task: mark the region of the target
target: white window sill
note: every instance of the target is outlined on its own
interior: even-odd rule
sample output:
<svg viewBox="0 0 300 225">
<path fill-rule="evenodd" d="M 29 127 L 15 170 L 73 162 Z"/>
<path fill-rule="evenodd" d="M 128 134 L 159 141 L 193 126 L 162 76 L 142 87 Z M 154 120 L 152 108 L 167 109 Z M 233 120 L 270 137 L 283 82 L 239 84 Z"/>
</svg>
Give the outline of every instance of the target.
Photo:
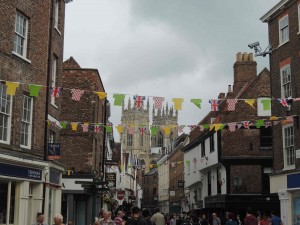
<svg viewBox="0 0 300 225">
<path fill-rule="evenodd" d="M 277 48 L 279 48 L 284 45 L 290 42 L 288 41 L 290 40 L 288 40 L 284 42 L 280 44 L 279 44 Z"/>
<path fill-rule="evenodd" d="M 293 166 L 284 166 L 283 171 L 294 170 L 296 168 L 295 165 L 291 165 Z"/>
<path fill-rule="evenodd" d="M 12 51 L 12 54 L 15 55 L 20 58 L 29 63 L 31 63 L 31 60 L 28 59 L 14 51 Z"/>
<path fill-rule="evenodd" d="M 31 149 L 31 146 L 28 146 L 20 145 L 21 148 L 27 149 Z"/>
<path fill-rule="evenodd" d="M 0 141 L 0 144 L 5 144 L 10 145 L 10 141 Z"/>
<path fill-rule="evenodd" d="M 59 27 L 54 26 L 56 27 L 54 27 L 56 31 L 57 31 L 60 36 L 61 34 L 61 33 L 58 28 Z"/>
<path fill-rule="evenodd" d="M 300 31 L 296 34 L 299 35 L 300 35 Z"/>
</svg>

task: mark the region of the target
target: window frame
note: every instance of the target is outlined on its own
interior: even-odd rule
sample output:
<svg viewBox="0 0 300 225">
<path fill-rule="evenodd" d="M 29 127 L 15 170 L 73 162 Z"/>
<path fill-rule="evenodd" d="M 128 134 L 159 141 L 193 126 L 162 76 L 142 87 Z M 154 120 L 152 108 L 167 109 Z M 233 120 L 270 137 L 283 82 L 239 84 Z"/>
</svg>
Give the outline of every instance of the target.
<svg viewBox="0 0 300 225">
<path fill-rule="evenodd" d="M 205 147 L 205 139 L 202 143 L 201 141 L 201 158 L 205 157 L 206 156 Z"/>
<path fill-rule="evenodd" d="M 296 162 L 296 154 L 294 138 L 295 133 L 294 132 L 294 128 L 293 124 L 289 124 L 282 127 L 282 137 L 283 143 L 282 141 L 283 146 L 284 166 L 284 170 L 296 169 L 295 168 Z M 286 136 L 286 130 L 288 129 L 292 129 L 289 136 Z M 287 147 L 286 142 L 290 141 L 291 142 Z M 292 163 L 288 161 L 293 161 L 293 163 Z M 292 140 L 287 140 L 289 138 Z M 292 149 L 287 149 L 290 148 Z M 292 152 L 287 152 L 290 151 Z M 292 159 L 287 159 L 290 158 Z"/>
<path fill-rule="evenodd" d="M 281 89 L 281 97 L 284 98 L 288 98 L 292 97 L 292 79 L 291 68 L 290 64 L 287 64 L 280 68 L 280 73 Z M 288 85 L 289 85 L 288 93 L 289 92 L 290 92 L 289 96 L 287 96 L 284 94 L 288 91 L 285 90 L 285 86 Z M 283 83 L 284 75 L 287 77 L 289 76 L 289 82 L 287 82 Z M 289 75 L 285 75 L 287 74 L 287 71 L 289 71 Z"/>
<path fill-rule="evenodd" d="M 215 150 L 215 144 L 214 137 L 214 133 L 209 137 L 210 143 L 210 153 L 214 152 Z"/>
<path fill-rule="evenodd" d="M 279 46 L 280 46 L 288 42 L 289 40 L 289 19 L 288 14 L 279 19 L 278 23 L 279 37 Z M 287 39 L 285 40 L 283 40 L 283 33 L 285 32 L 283 32 L 286 27 L 288 31 L 287 32 Z M 283 27 L 281 27 L 281 22 L 286 19 L 287 19 L 287 25 Z"/>
<path fill-rule="evenodd" d="M 260 130 L 260 149 L 264 149 L 268 150 L 273 148 L 273 144 L 272 146 L 273 140 L 272 142 L 273 138 L 272 126 L 271 128 L 271 126 L 269 127 L 260 127 L 259 132 Z"/>
<path fill-rule="evenodd" d="M 14 54 L 22 58 L 27 59 L 27 55 L 28 39 L 29 21 L 28 17 L 27 17 L 23 14 L 18 11 L 16 13 L 15 20 L 14 35 L 13 53 Z M 17 30 L 17 22 L 19 17 L 23 18 L 25 21 L 25 27 L 24 34 L 19 33 Z M 18 50 L 15 43 L 15 38 L 17 37 L 21 38 L 21 41 L 23 41 L 23 46 L 21 46 L 22 50 L 21 52 L 18 52 Z"/>
<path fill-rule="evenodd" d="M 133 134 L 131 134 L 127 133 L 127 145 L 128 147 L 132 147 L 133 145 Z"/>
<path fill-rule="evenodd" d="M 55 27 L 58 31 L 59 29 L 59 0 L 55 0 L 54 13 L 54 29 Z"/>
<path fill-rule="evenodd" d="M 298 3 L 298 34 L 300 34 L 300 3 Z"/>
<path fill-rule="evenodd" d="M 21 128 L 21 137 L 23 134 L 23 126 L 25 122 L 28 126 L 27 141 L 27 145 L 21 143 L 22 142 L 22 138 L 20 138 L 20 143 L 20 147 L 24 148 L 29 149 L 31 148 L 32 134 L 32 127 L 33 109 L 33 98 L 27 95 L 23 95 L 23 104 L 22 111 Z M 29 121 L 24 121 L 24 113 L 25 107 L 24 109 L 25 101 L 25 100 L 29 100 L 30 98 L 29 115 Z"/>
<path fill-rule="evenodd" d="M 51 81 L 51 86 L 52 88 L 56 87 L 57 77 L 57 63 L 58 59 L 54 54 L 53 56 L 52 66 Z M 59 108 L 58 107 L 56 104 L 56 98 L 52 96 L 51 97 L 51 105 L 55 107 L 55 108 Z"/>
<path fill-rule="evenodd" d="M 0 115 L 3 114 L 8 117 L 7 124 L 7 140 L 2 140 L 2 138 L 0 135 L 0 143 L 6 144 L 10 144 L 11 135 L 12 113 L 13 98 L 9 95 L 6 94 L 6 85 L 2 83 L 0 85 L 0 96 L 1 104 L 3 99 L 2 97 L 4 93 L 6 97 L 5 99 L 7 99 L 7 97 L 9 97 L 9 101 L 8 99 L 10 105 L 8 106 L 9 108 L 9 113 L 0 111 Z M 7 106 L 4 107 L 7 108 Z M 1 106 L 0 109 L 2 108 Z"/>
</svg>

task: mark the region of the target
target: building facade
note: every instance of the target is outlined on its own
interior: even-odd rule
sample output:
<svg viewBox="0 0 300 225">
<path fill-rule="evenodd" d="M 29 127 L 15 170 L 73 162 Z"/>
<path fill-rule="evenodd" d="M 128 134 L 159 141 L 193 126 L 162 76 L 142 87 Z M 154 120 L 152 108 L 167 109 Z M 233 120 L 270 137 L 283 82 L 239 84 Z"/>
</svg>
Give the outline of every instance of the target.
<svg viewBox="0 0 300 225">
<path fill-rule="evenodd" d="M 47 147 L 53 136 L 51 136 L 49 130 L 55 131 L 58 138 L 60 127 L 47 127 L 47 119 L 55 122 L 59 121 L 60 107 L 59 99 L 51 98 L 49 86 L 54 87 L 60 85 L 62 70 L 65 1 L 48 1 L 38 2 L 30 0 L 20 1 L 12 1 L 6 0 L 0 2 L 0 13 L 1 19 L 0 24 L 0 77 L 1 81 L 0 88 L 1 96 L 0 153 L 0 196 L 1 200 L 0 209 L 0 224 L 32 224 L 36 219 L 36 213 L 44 211 L 46 222 L 51 223 L 55 214 L 61 211 L 61 176 L 64 169 L 62 165 L 53 161 L 48 161 Z M 32 89 L 38 85 L 44 86 L 44 90 L 39 93 L 33 94 Z"/>
<path fill-rule="evenodd" d="M 105 92 L 105 90 L 99 73 L 97 69 L 81 68 L 72 56 L 64 62 L 63 75 L 62 82 L 64 89 L 61 106 L 62 111 L 61 116 L 61 120 L 68 124 L 65 128 L 61 130 L 60 143 L 63 150 L 59 161 L 64 164 L 68 172 L 63 178 L 64 187 L 63 192 L 64 216 L 67 217 L 67 221 L 74 221 L 77 225 L 93 223 L 92 217 L 98 213 L 102 207 L 101 197 L 93 206 L 96 196 L 84 192 L 80 185 L 75 184 L 75 181 L 93 181 L 94 176 L 100 176 L 102 168 L 104 148 L 106 144 L 105 139 L 107 135 L 104 126 L 96 127 L 99 124 L 105 124 L 105 120 L 106 103 L 106 99 L 101 99 L 93 92 Z M 75 100 L 73 96 L 75 90 L 83 90 L 84 92 L 79 99 Z M 112 153 L 107 151 L 107 155 Z"/>
<path fill-rule="evenodd" d="M 169 185 L 169 164 L 168 155 L 165 155 L 161 157 L 157 162 L 160 166 L 157 168 L 158 172 L 158 178 L 159 176 L 158 183 L 158 205 L 160 208 L 161 213 L 163 213 L 165 214 L 170 212 L 169 207 L 169 190 L 170 192 Z"/>
<path fill-rule="evenodd" d="M 203 212 L 209 215 L 213 212 L 217 212 L 219 216 L 225 218 L 225 209 L 241 215 L 243 218 L 247 207 L 251 207 L 257 210 L 261 213 L 279 208 L 279 204 L 278 197 L 269 193 L 269 183 L 268 176 L 271 171 L 273 161 L 272 136 L 272 131 L 271 127 L 260 126 L 257 128 L 256 121 L 269 118 L 271 112 L 269 108 L 267 110 L 263 109 L 261 104 L 265 100 L 270 101 L 270 75 L 268 70 L 264 69 L 260 74 L 256 75 L 256 62 L 252 60 L 254 55 L 245 53 L 244 54 L 238 53 L 236 61 L 234 65 L 234 86 L 232 91 L 230 85 L 227 95 L 221 92 L 218 98 L 221 101 L 218 108 L 220 110 L 210 112 L 199 124 L 209 124 L 210 129 L 202 129 L 204 131 L 194 130 L 192 136 L 194 137 L 184 149 L 185 154 L 184 160 L 189 162 L 186 167 L 185 172 L 186 185 L 190 190 L 190 201 L 195 212 Z M 228 108 L 227 99 L 238 99 L 234 110 Z M 245 103 L 245 99 L 255 99 L 256 105 L 253 107 Z M 234 123 L 235 130 L 229 130 L 229 123 Z M 224 124 L 225 129 L 217 129 L 217 124 Z M 246 126 L 244 121 L 248 121 L 252 125 Z"/>
<path fill-rule="evenodd" d="M 262 22 L 268 23 L 269 33 L 269 42 L 273 48 L 270 57 L 271 87 L 271 97 L 274 99 L 285 99 L 287 103 L 285 107 L 274 101 L 272 105 L 272 115 L 279 117 L 283 117 L 292 116 L 293 119 L 289 121 L 283 120 L 280 125 L 274 126 L 273 135 L 274 158 L 273 171 L 270 177 L 270 192 L 278 194 L 280 201 L 281 217 L 284 224 L 297 224 L 300 220 L 300 161 L 300 141 L 298 137 L 300 136 L 299 123 L 300 106 L 299 99 L 299 92 L 298 88 L 300 84 L 300 79 L 298 75 L 300 72 L 300 66 L 299 62 L 300 58 L 300 2 L 295 0 L 282 0 L 260 18 Z"/>
</svg>

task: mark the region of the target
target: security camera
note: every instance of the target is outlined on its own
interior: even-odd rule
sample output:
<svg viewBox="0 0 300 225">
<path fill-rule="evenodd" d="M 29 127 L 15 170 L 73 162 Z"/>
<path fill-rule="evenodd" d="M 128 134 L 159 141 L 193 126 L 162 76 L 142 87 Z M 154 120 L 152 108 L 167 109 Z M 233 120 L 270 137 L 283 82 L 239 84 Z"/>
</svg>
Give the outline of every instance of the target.
<svg viewBox="0 0 300 225">
<path fill-rule="evenodd" d="M 259 42 L 255 42 L 250 44 L 249 43 L 248 47 L 251 48 L 251 49 L 256 47 L 260 45 L 260 43 Z"/>
</svg>

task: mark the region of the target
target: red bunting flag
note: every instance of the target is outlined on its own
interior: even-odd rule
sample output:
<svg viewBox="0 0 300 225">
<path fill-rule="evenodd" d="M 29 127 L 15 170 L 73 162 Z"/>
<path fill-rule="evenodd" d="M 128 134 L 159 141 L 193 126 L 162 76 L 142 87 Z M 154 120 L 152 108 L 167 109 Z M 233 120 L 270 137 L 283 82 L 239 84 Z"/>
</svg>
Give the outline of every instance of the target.
<svg viewBox="0 0 300 225">
<path fill-rule="evenodd" d="M 155 109 L 158 109 L 162 108 L 162 105 L 165 100 L 165 98 L 163 97 L 153 97 L 154 105 Z"/>
</svg>

